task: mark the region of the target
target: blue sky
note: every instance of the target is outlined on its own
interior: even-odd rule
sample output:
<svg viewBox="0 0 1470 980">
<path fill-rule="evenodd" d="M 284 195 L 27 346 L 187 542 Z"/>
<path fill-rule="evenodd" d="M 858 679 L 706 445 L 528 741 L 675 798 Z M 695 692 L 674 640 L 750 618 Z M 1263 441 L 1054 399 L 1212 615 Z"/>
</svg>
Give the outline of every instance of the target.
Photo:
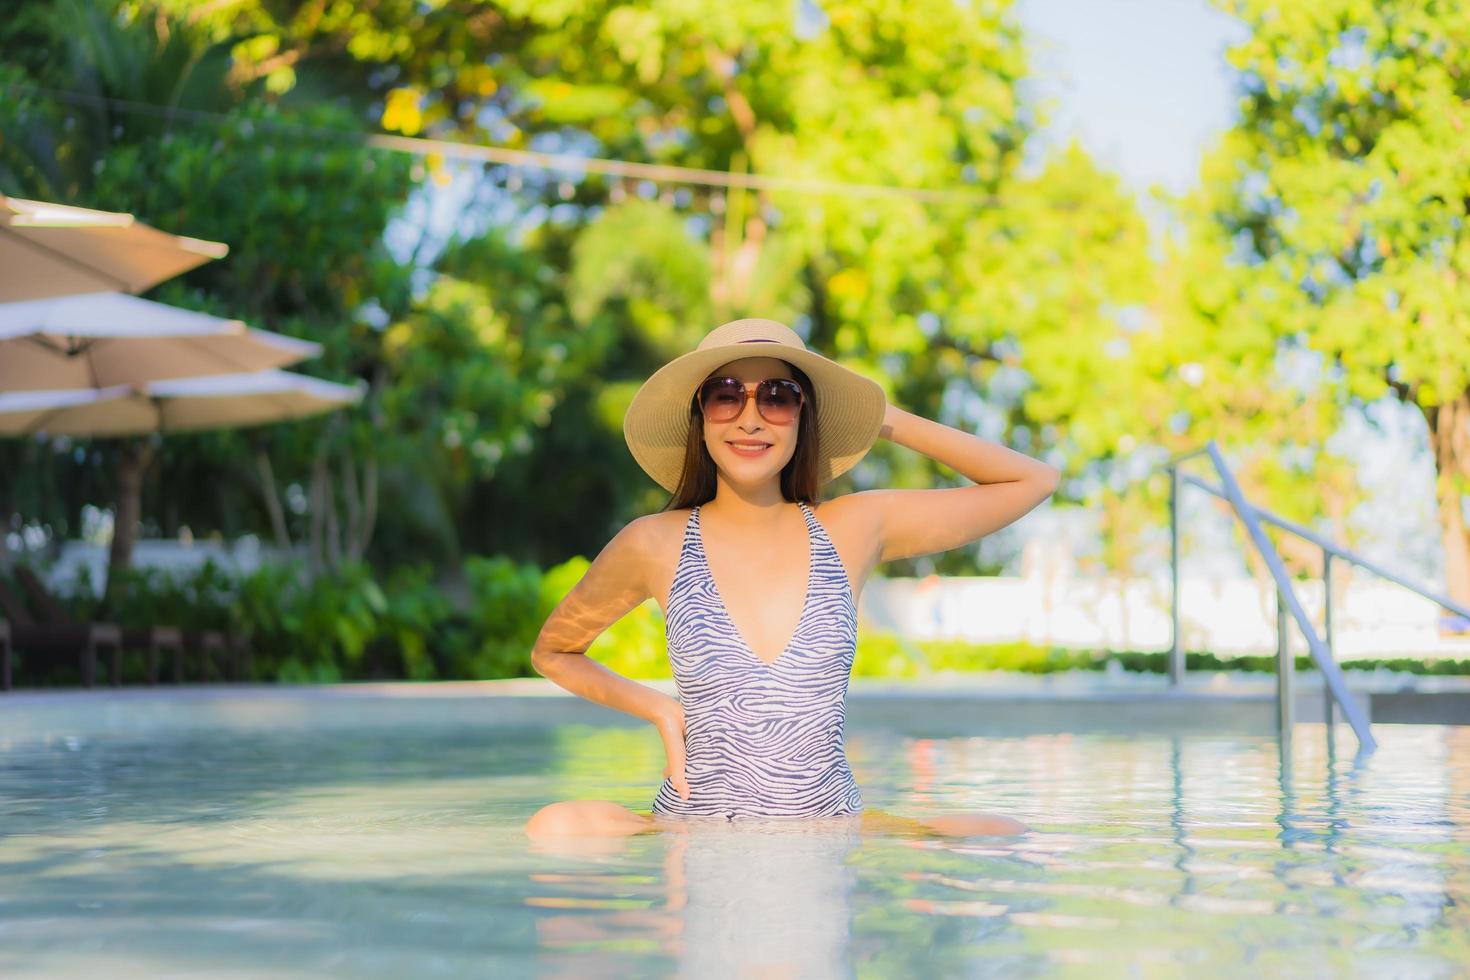
<svg viewBox="0 0 1470 980">
<path fill-rule="evenodd" d="M 1076 134 L 1098 163 L 1122 175 L 1138 192 L 1157 182 L 1178 193 L 1195 181 L 1202 152 L 1212 138 L 1232 123 L 1236 99 L 1223 52 L 1247 33 L 1239 22 L 1202 0 L 1018 0 L 1015 11 L 1031 49 L 1033 86 L 1040 99 L 1051 102 L 1050 121 L 1036 152 Z"/>
</svg>

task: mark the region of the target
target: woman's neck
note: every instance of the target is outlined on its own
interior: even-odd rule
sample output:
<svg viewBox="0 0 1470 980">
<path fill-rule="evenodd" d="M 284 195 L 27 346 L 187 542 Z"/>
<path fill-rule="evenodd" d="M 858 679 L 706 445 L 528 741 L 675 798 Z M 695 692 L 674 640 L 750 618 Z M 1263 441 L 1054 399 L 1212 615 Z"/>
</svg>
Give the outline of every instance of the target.
<svg viewBox="0 0 1470 980">
<path fill-rule="evenodd" d="M 722 524 L 752 529 L 774 526 L 783 520 L 785 514 L 794 504 L 781 496 L 779 487 L 767 489 L 752 493 L 743 493 L 733 488 L 722 485 L 717 491 L 716 497 L 703 505 L 700 511 L 707 514 L 713 512 Z"/>
</svg>

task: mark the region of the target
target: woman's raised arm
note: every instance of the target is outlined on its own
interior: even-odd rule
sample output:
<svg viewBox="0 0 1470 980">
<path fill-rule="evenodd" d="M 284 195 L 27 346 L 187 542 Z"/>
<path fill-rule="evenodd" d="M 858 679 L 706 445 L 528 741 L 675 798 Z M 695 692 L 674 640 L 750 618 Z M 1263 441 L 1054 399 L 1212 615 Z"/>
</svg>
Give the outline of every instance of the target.
<svg viewBox="0 0 1470 980">
<path fill-rule="evenodd" d="M 879 435 L 938 461 L 975 482 L 974 486 L 931 489 L 879 489 L 852 494 L 853 502 L 867 511 L 869 524 L 882 542 L 879 562 L 946 551 L 969 544 L 1018 520 L 1050 496 L 1059 484 L 1060 469 L 976 435 L 910 413 L 889 404 Z"/>
</svg>

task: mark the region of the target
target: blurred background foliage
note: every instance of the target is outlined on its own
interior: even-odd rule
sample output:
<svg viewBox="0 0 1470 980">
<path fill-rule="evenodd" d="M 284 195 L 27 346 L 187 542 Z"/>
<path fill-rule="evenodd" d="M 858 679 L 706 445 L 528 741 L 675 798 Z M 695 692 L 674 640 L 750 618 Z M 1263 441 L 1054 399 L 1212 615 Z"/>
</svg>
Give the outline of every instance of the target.
<svg viewBox="0 0 1470 980">
<path fill-rule="evenodd" d="M 1025 96 L 1029 50 L 1009 4 L 910 4 L 887 0 L 758 3 L 477 0 L 18 0 L 0 27 L 0 192 L 134 212 L 166 230 L 229 242 L 231 253 L 150 294 L 323 343 L 328 353 L 302 370 L 369 385 L 362 408 L 308 424 L 164 439 L 144 490 L 147 535 L 256 536 L 300 558 L 235 584 L 229 609 L 259 639 L 269 677 L 498 676 L 530 672 L 525 657 L 540 621 L 619 526 L 668 500 L 634 464 L 621 439 L 621 415 L 640 381 L 723 319 L 756 314 L 792 322 L 815 348 L 875 377 L 899 406 L 1013 445 L 1065 468 L 1059 497 L 1100 515 L 1099 568 L 1127 575 L 1162 547 L 1168 481 L 1146 471 L 1166 454 L 1216 438 L 1230 450 L 1248 496 L 1352 546 L 1353 464 L 1325 447 L 1348 410 L 1387 395 L 1421 407 L 1434 449 L 1451 596 L 1470 602 L 1470 552 L 1460 505 L 1470 471 L 1466 303 L 1470 19 L 1454 4 L 1339 0 L 1282 8 L 1265 0 L 1218 0 L 1251 31 L 1229 54 L 1241 96 L 1238 123 L 1207 153 L 1195 191 L 1169 200 L 1169 233 L 1152 238 L 1136 196 L 1073 142 L 1027 167 L 1023 151 L 1046 120 Z M 0 528 L 40 528 L 52 542 L 80 535 L 83 509 L 111 501 L 113 446 L 103 441 L 0 442 Z M 465 162 L 446 150 L 416 157 L 365 143 L 376 132 L 851 185 L 844 190 L 730 189 Z M 954 473 L 883 443 L 827 490 L 952 484 Z M 216 585 L 148 585 L 145 576 L 117 599 L 136 615 L 187 616 Z M 886 574 L 991 574 L 1010 557 L 990 546 L 889 564 Z M 598 642 L 626 646 L 632 668 L 661 628 L 645 606 Z M 1319 574 L 1316 552 L 1277 538 L 1294 573 Z M 939 197 L 865 190 L 876 185 L 945 193 Z"/>
</svg>

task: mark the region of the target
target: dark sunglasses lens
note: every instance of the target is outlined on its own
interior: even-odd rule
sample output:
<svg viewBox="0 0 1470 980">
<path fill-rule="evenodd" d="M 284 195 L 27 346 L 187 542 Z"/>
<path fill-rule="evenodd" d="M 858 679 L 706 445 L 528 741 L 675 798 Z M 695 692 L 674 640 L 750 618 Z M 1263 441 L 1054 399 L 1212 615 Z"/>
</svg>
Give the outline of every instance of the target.
<svg viewBox="0 0 1470 980">
<path fill-rule="evenodd" d="M 737 380 L 726 378 L 706 380 L 700 391 L 700 399 L 701 409 L 706 418 L 715 422 L 727 421 L 737 416 L 743 408 L 744 390 Z"/>
<path fill-rule="evenodd" d="M 777 423 L 789 422 L 796 417 L 801 401 L 801 390 L 794 382 L 771 380 L 762 383 L 757 390 L 757 407 L 768 420 Z"/>
</svg>

